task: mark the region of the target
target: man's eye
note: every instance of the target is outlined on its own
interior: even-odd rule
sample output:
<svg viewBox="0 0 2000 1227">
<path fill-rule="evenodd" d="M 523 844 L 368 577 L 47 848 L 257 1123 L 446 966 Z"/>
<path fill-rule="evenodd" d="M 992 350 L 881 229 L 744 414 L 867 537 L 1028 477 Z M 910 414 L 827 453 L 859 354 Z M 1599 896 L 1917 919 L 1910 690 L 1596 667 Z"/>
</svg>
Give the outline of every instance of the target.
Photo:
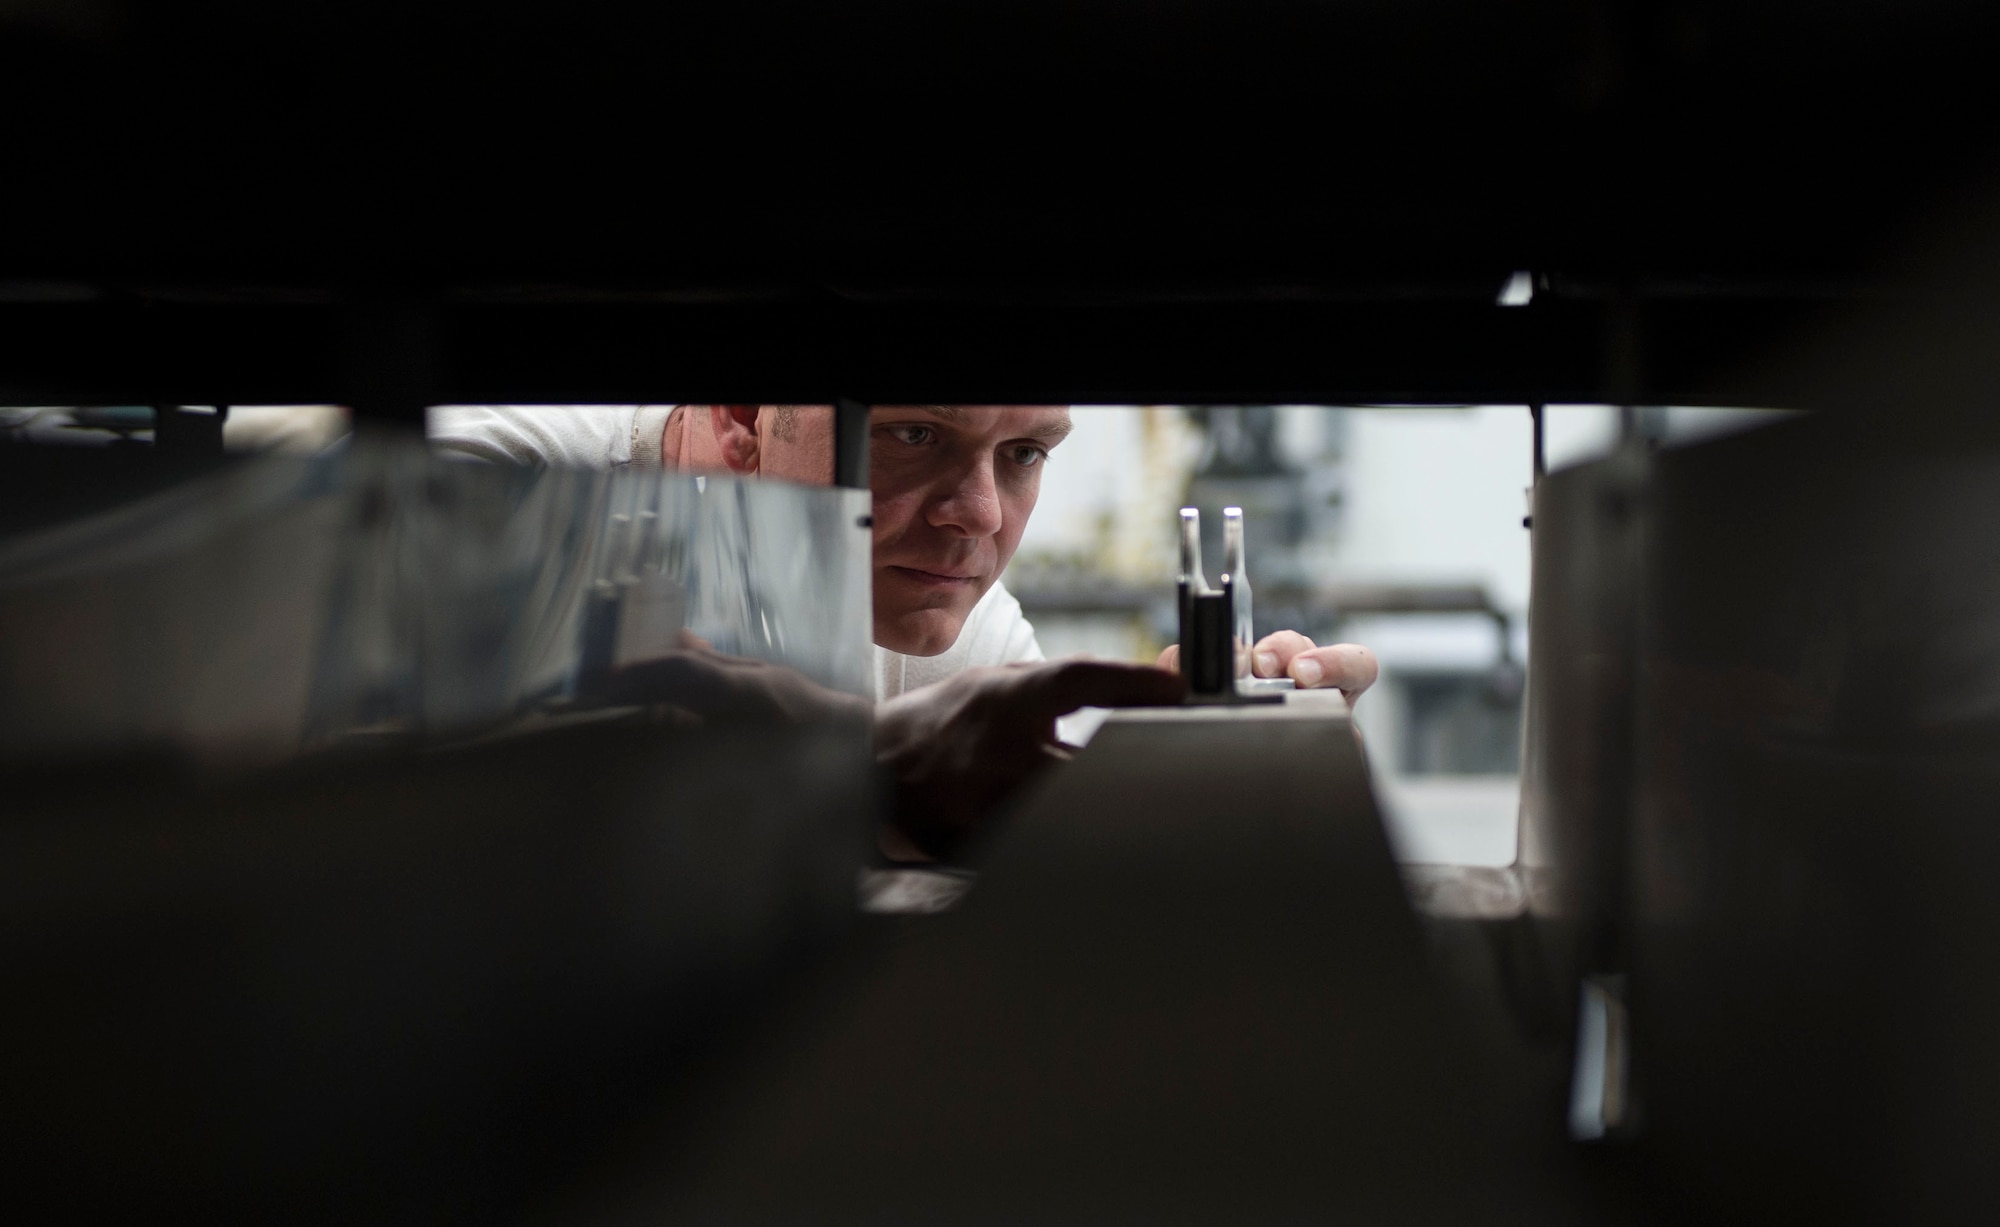
<svg viewBox="0 0 2000 1227">
<path fill-rule="evenodd" d="M 922 445 L 932 442 L 935 436 L 935 429 L 921 425 L 901 425 L 889 427 L 888 432 L 890 436 L 900 442 L 911 445 Z"/>
<path fill-rule="evenodd" d="M 1015 463 L 1025 468 L 1031 468 L 1045 460 L 1047 456 L 1046 450 L 1039 447 L 1023 445 L 1013 449 L 1013 458 Z"/>
</svg>

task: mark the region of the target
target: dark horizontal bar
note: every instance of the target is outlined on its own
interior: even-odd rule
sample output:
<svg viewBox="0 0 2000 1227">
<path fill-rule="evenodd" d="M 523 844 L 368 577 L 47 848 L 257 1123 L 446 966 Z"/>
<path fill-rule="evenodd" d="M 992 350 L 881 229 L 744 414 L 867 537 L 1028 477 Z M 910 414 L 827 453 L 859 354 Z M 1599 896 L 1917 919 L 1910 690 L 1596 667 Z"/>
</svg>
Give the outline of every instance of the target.
<svg viewBox="0 0 2000 1227">
<path fill-rule="evenodd" d="M 454 305 L 432 309 L 417 343 L 400 332 L 395 354 L 375 353 L 371 333 L 331 306 L 158 303 L 0 305 L 0 332 L 10 342 L 0 362 L 0 399 L 10 403 L 343 403 L 377 366 L 419 367 L 426 394 L 438 403 L 830 402 L 842 395 L 867 403 L 1546 403 L 1619 401 L 1684 404 L 1783 403 L 1788 376 L 1766 360 L 1827 309 L 1807 301 L 1679 301 L 1644 304 L 1622 316 L 1604 304 L 1552 302 L 1517 310 L 1459 302 L 997 306 L 938 303 Z M 1616 323 L 1635 339 L 1613 345 Z"/>
</svg>

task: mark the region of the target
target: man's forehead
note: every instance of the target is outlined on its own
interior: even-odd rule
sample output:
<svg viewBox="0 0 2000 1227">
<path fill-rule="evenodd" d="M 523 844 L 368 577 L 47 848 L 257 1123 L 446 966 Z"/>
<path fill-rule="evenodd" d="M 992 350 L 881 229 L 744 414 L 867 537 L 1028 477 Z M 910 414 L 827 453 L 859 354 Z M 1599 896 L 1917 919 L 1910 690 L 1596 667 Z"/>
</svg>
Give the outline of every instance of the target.
<svg viewBox="0 0 2000 1227">
<path fill-rule="evenodd" d="M 1059 437 L 1071 432 L 1072 426 L 1069 409 L 1067 405 L 913 405 L 909 406 L 880 406 L 880 408 L 901 411 L 916 411 L 951 425 L 970 428 L 983 428 L 1003 413 L 1010 417 L 1010 432 L 1031 437 Z"/>
</svg>

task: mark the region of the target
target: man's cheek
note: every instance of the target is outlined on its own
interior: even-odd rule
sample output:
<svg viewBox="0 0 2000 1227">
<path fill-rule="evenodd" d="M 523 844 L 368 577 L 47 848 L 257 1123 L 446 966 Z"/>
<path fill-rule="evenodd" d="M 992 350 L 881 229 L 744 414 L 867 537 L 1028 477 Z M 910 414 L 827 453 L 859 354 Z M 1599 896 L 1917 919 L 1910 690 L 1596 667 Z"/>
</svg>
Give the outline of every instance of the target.
<svg viewBox="0 0 2000 1227">
<path fill-rule="evenodd" d="M 1034 491 L 1031 487 L 1024 497 L 1009 498 L 1006 502 L 1002 528 L 996 536 L 996 543 L 1000 556 L 999 561 L 1003 566 L 1011 557 L 1022 537 L 1035 504 Z"/>
<path fill-rule="evenodd" d="M 878 548 L 899 538 L 912 520 L 914 512 L 914 500 L 909 497 L 877 492 L 871 502 L 871 539 Z"/>
</svg>

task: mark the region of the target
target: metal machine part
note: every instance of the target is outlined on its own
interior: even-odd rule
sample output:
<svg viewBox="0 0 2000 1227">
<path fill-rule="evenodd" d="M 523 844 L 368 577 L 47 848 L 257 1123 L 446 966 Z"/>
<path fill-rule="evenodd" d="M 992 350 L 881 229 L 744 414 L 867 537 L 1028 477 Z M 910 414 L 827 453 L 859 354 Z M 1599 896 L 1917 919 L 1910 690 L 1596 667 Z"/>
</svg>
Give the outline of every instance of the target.
<svg viewBox="0 0 2000 1227">
<path fill-rule="evenodd" d="M 1190 702 L 1213 701 L 1230 696 L 1234 677 L 1233 652 L 1230 640 L 1233 633 L 1231 578 L 1225 573 L 1220 590 L 1209 587 L 1201 559 L 1199 510 L 1193 508 L 1180 509 L 1181 561 L 1178 585 L 1179 613 L 1180 673 L 1188 681 Z"/>
<path fill-rule="evenodd" d="M 2000 783 L 2000 439 L 1986 422 L 1949 435 L 1829 415 L 1678 449 L 1633 449 L 1545 476 L 1535 490 L 1533 654 L 1521 826 L 1522 881 L 1552 982 L 1544 1007 L 1571 1015 L 1573 1130 L 1608 1141 L 1680 1203 L 1680 1222 L 1756 1223 L 1781 1217 L 1830 1222 L 1955 1223 L 1995 1219 L 2000 1202 L 1987 1171 L 2000 1117 L 1999 997 L 1991 970 L 2000 941 L 2000 898 L 1992 889 Z"/>
<path fill-rule="evenodd" d="M 3 950 L 12 994 L 0 1039 L 28 1059 L 9 1077 L 5 1118 L 12 1195 L 64 1222 L 117 1221 L 165 1204 L 211 1222 L 481 1221 L 513 1218 L 515 1205 L 605 1147 L 634 1116 L 655 1123 L 689 1073 L 736 1024 L 845 940 L 874 819 L 866 725 L 702 727 L 638 720 L 601 721 L 440 751 L 329 756 L 227 779 L 131 756 L 6 771 Z"/>
<path fill-rule="evenodd" d="M 1255 640 L 1245 556 L 1242 508 L 1224 507 L 1224 569 L 1215 588 L 1208 584 L 1201 558 L 1199 510 L 1190 506 L 1180 509 L 1180 572 L 1178 581 L 1180 672 L 1188 682 L 1190 703 L 1274 701 L 1278 693 L 1293 688 L 1290 679 L 1259 679 L 1252 676 L 1250 653 Z"/>
<path fill-rule="evenodd" d="M 1233 654 L 1240 657 L 1248 653 L 1255 640 L 1251 609 L 1252 595 L 1246 568 L 1242 508 L 1232 506 L 1223 508 L 1224 524 L 1224 571 L 1221 584 L 1232 596 L 1233 612 Z M 1238 666 L 1235 671 L 1239 677 L 1250 675 L 1250 669 Z"/>
<path fill-rule="evenodd" d="M 646 472 L 602 472 L 465 463 L 429 456 L 421 440 L 380 435 L 315 458 L 259 458 L 210 469 L 127 503 L 0 539 L 0 757 L 96 754 L 143 745 L 241 761 L 272 761 L 364 737 L 430 742 L 603 701 L 614 674 L 689 653 L 693 637 L 722 653 L 792 669 L 799 682 L 863 699 L 872 694 L 866 491 Z M 700 679 L 654 670 L 661 702 L 702 690 Z"/>
<path fill-rule="evenodd" d="M 1372 800 L 1363 754 L 1337 692 L 1296 691 L 1273 705 L 1117 710 L 1088 748 L 1028 800 L 988 849 L 979 881 L 955 908 L 923 918 L 920 939 L 889 941 L 842 964 L 823 997 L 801 1005 L 773 1030 L 771 1061 L 787 1078 L 720 1084 L 697 1151 L 676 1150 L 671 1133 L 640 1136 L 575 1201 L 550 1208 L 545 1221 L 580 1221 L 573 1205 L 602 1207 L 588 1222 L 1217 1222 L 1251 1206 L 1259 1219 L 1442 1222 L 1486 1212 L 1498 1222 L 1620 1222 L 1560 1178 L 1561 1139 L 1519 1126 L 1537 1112 L 1536 1087 L 1491 1050 L 1430 972 Z"/>
</svg>

